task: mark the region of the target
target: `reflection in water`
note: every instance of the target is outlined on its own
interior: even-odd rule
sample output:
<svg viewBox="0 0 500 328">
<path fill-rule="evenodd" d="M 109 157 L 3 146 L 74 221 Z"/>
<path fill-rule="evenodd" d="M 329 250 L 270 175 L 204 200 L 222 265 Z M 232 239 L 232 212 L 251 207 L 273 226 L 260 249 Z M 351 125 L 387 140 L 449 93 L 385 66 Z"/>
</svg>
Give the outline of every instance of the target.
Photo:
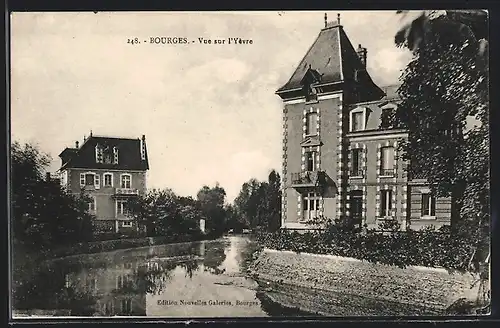
<svg viewBox="0 0 500 328">
<path fill-rule="evenodd" d="M 15 308 L 19 310 L 50 309 L 68 310 L 71 315 L 90 316 L 131 316 L 215 316 L 259 316 L 266 315 L 260 307 L 255 290 L 254 282 L 244 277 L 241 271 L 246 257 L 245 254 L 252 251 L 250 241 L 242 237 L 231 237 L 218 240 L 160 246 L 73 257 L 53 261 L 34 272 L 29 282 L 17 288 L 15 292 L 16 300 Z M 236 306 L 236 300 L 254 302 L 254 306 Z M 205 306 L 197 306 L 206 302 Z"/>
</svg>

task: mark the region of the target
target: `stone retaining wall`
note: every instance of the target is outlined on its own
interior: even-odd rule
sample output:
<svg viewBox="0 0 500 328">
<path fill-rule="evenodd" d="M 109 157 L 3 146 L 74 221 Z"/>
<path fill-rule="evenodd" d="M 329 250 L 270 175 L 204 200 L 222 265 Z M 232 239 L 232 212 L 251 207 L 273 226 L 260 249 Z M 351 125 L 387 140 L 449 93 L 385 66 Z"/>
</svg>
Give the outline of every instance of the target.
<svg viewBox="0 0 500 328">
<path fill-rule="evenodd" d="M 275 300 L 284 302 L 289 306 L 330 315 L 433 315 L 444 313 L 445 309 L 460 298 L 475 299 L 478 288 L 470 288 L 478 278 L 468 273 L 450 273 L 444 269 L 421 267 L 413 267 L 401 268 L 336 256 L 310 254 L 264 249 L 252 264 L 251 271 L 256 279 L 276 286 L 270 289 L 269 296 Z M 301 292 L 300 288 L 307 290 L 316 290 L 318 295 L 323 295 L 323 300 L 319 303 L 331 302 L 330 306 L 308 309 L 303 308 L 304 300 L 308 299 L 310 304 L 314 304 L 314 293 Z"/>
</svg>

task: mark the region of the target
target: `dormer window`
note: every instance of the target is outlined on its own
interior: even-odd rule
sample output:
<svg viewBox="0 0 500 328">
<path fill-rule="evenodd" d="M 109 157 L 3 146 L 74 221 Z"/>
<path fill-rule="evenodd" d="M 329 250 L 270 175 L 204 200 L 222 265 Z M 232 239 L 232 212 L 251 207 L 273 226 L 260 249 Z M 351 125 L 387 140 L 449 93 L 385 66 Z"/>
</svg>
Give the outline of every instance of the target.
<svg viewBox="0 0 500 328">
<path fill-rule="evenodd" d="M 366 108 L 356 108 L 350 112 L 350 131 L 352 132 L 361 131 L 365 130 L 366 126 L 366 122 L 367 112 Z"/>
<path fill-rule="evenodd" d="M 317 122 L 318 114 L 315 112 L 311 112 L 306 115 L 306 135 L 317 135 Z"/>
<path fill-rule="evenodd" d="M 112 164 L 113 162 L 113 154 L 111 148 L 108 146 L 104 148 L 104 156 L 103 154 L 104 159 L 104 163 L 107 164 Z"/>
<path fill-rule="evenodd" d="M 321 74 L 317 71 L 309 66 L 309 68 L 305 74 L 301 82 L 305 94 L 306 102 L 313 101 L 317 101 L 317 95 L 318 91 L 315 86 L 312 86 L 315 84 L 320 82 L 321 80 Z"/>
<path fill-rule="evenodd" d="M 396 107 L 395 105 L 390 105 L 390 104 L 381 108 L 380 128 L 383 129 L 388 129 L 393 127 L 392 121 L 392 117 Z"/>
<path fill-rule="evenodd" d="M 317 99 L 317 92 L 316 88 L 310 85 L 307 85 L 306 88 L 306 101 L 316 101 Z"/>
</svg>

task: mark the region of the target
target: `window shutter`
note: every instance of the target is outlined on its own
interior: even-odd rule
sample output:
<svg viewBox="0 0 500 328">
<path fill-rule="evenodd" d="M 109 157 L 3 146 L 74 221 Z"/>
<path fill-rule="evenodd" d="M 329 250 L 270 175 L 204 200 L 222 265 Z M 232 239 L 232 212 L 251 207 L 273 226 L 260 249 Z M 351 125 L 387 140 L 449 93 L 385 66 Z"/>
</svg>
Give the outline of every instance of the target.
<svg viewBox="0 0 500 328">
<path fill-rule="evenodd" d="M 386 208 L 386 192 L 387 191 L 383 190 L 381 192 L 380 202 L 381 200 L 380 213 L 380 217 L 384 217 L 385 216 Z"/>
<path fill-rule="evenodd" d="M 115 147 L 113 149 L 114 160 L 114 164 L 118 164 L 118 158 L 119 152 L 118 154 L 118 149 L 119 148 Z"/>
<path fill-rule="evenodd" d="M 431 211 L 430 215 L 433 216 L 435 216 L 436 204 L 436 197 L 428 197 L 430 198 L 431 206 Z"/>
<path fill-rule="evenodd" d="M 98 145 L 96 145 L 95 148 L 96 159 L 96 163 L 103 163 L 103 152 L 102 148 Z"/>
<path fill-rule="evenodd" d="M 85 175 L 84 173 L 80 173 L 80 186 L 84 186 L 85 184 Z"/>
<path fill-rule="evenodd" d="M 100 176 L 99 174 L 95 174 L 94 182 L 95 186 L 96 189 L 100 189 Z"/>
</svg>

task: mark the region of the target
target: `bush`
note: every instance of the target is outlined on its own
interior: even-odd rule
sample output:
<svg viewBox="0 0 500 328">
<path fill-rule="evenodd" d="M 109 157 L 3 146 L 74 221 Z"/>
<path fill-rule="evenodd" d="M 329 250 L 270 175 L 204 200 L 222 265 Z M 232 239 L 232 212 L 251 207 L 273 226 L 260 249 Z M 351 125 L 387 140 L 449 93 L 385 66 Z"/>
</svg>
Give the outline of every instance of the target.
<svg viewBox="0 0 500 328">
<path fill-rule="evenodd" d="M 333 225 L 323 230 L 308 231 L 301 233 L 289 230 L 281 230 L 274 233 L 261 233 L 257 235 L 257 239 L 264 247 L 279 250 L 325 254 L 355 258 L 371 262 L 402 267 L 413 265 L 432 267 L 442 267 L 452 270 L 464 271 L 468 269 L 468 263 L 473 250 L 473 244 L 465 235 L 451 234 L 449 227 L 444 227 L 440 230 L 426 229 L 419 231 L 410 230 L 406 231 L 393 231 L 389 234 L 374 230 L 369 230 L 362 232 L 355 230 L 343 229 Z M 389 224 L 386 228 L 390 229 L 393 226 Z"/>
</svg>

